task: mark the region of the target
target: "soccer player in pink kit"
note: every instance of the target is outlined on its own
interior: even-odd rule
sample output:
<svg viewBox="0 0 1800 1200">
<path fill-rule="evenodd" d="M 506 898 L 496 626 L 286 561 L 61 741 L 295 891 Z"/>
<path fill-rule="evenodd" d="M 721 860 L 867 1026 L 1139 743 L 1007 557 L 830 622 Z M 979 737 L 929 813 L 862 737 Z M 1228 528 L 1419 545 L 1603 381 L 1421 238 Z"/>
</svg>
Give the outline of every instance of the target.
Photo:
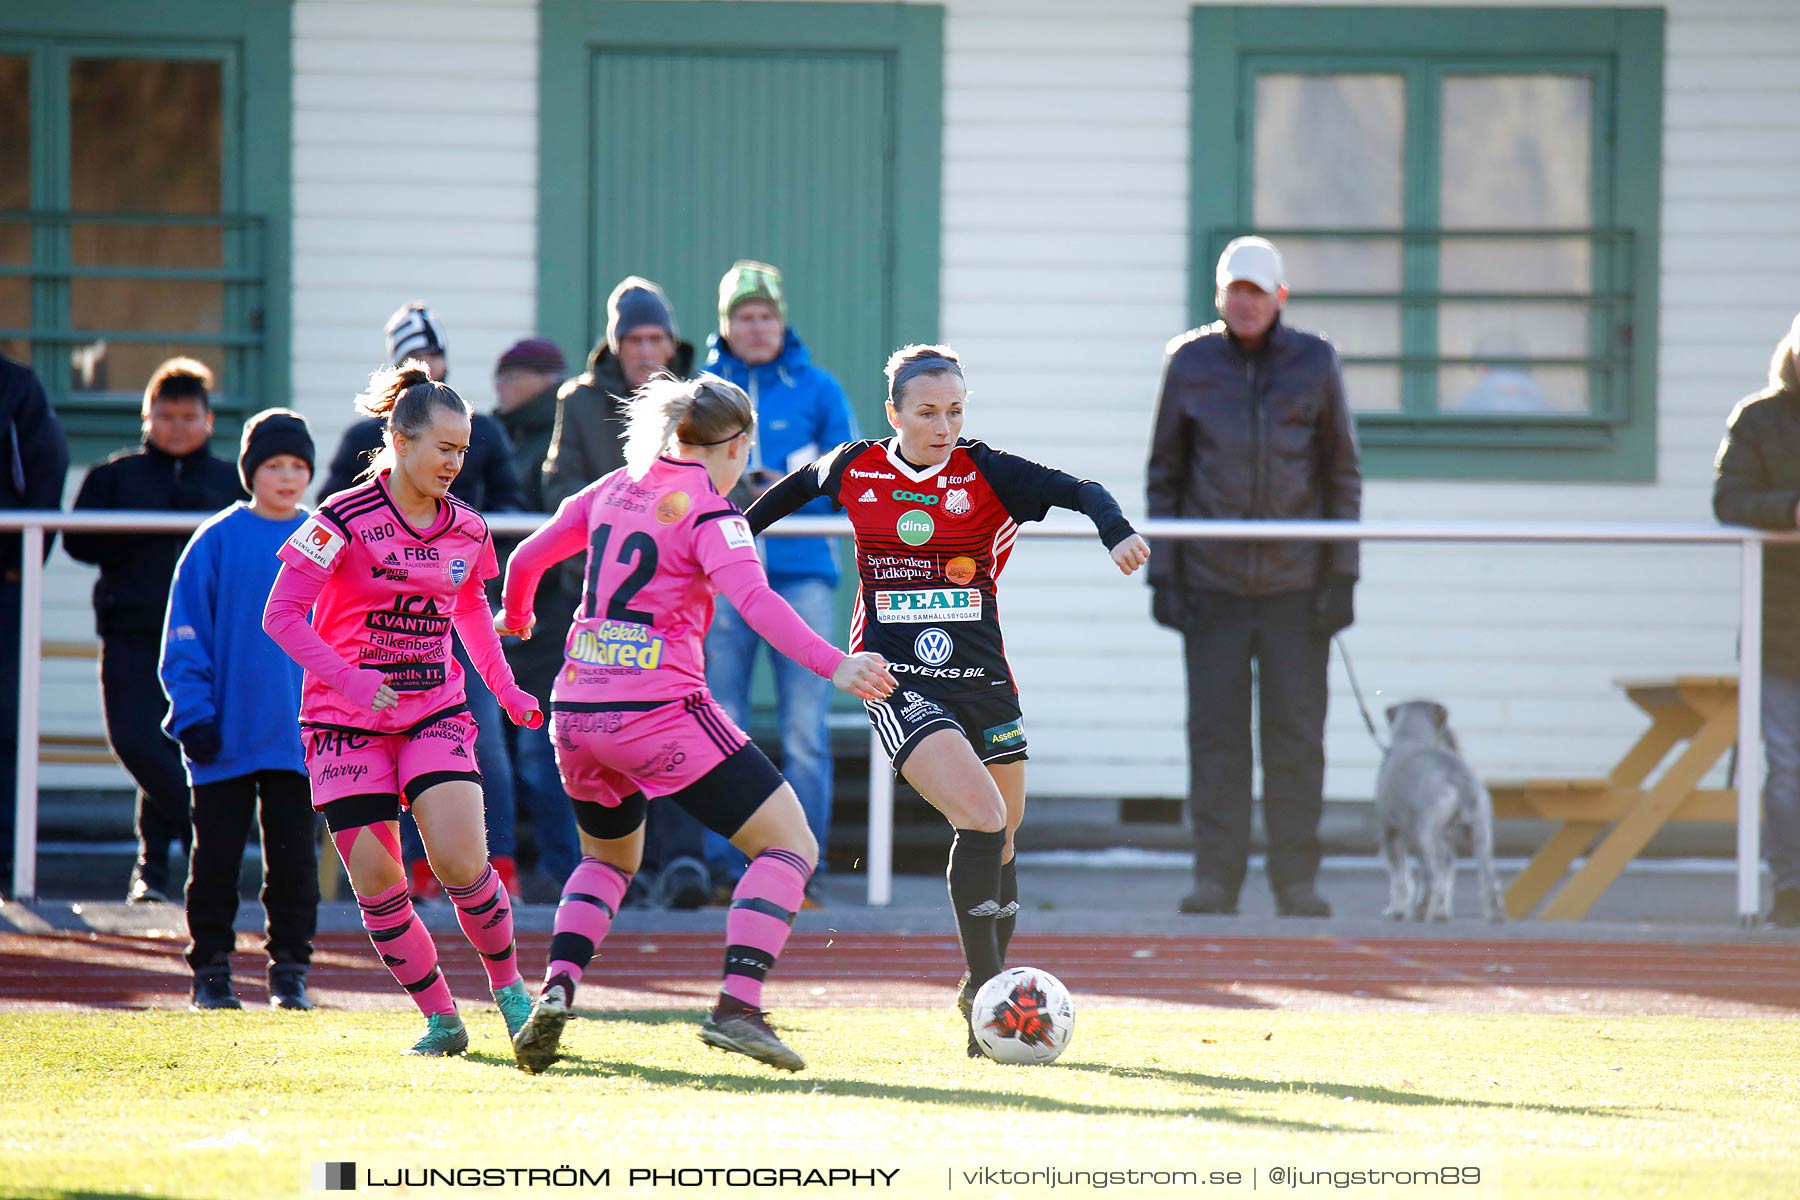
<svg viewBox="0 0 1800 1200">
<path fill-rule="evenodd" d="M 483 583 L 499 574 L 492 539 L 481 515 L 446 493 L 463 464 L 471 434 L 471 411 L 460 395 L 411 362 L 377 371 L 357 407 L 368 415 L 386 417 L 386 444 L 371 477 L 327 499 L 279 551 L 283 563 L 265 609 L 264 629 L 305 670 L 300 717 L 313 806 L 322 812 L 356 893 L 365 927 L 379 955 L 427 1018 L 427 1033 L 407 1052 L 430 1056 L 461 1054 L 469 1038 L 438 964 L 435 944 L 424 924 L 415 918 L 401 860 L 398 820 L 402 804 L 411 807 L 432 867 L 454 903 L 462 929 L 478 951 L 510 1035 L 522 1026 L 532 1003 L 518 971 L 510 899 L 488 859 L 480 777 L 474 755 L 477 727 L 466 709 L 462 671 L 450 649 L 453 628 L 515 725 L 542 721 L 538 702 L 517 686 L 495 633 Z"/>
<path fill-rule="evenodd" d="M 734 892 L 727 920 L 723 989 L 699 1036 L 709 1044 L 793 1072 L 805 1063 L 767 1024 L 761 1005 L 763 981 L 785 944 L 819 851 L 794 791 L 707 692 L 702 643 L 721 592 L 772 646 L 859 699 L 885 698 L 896 686 L 880 655 L 848 655 L 824 641 L 769 587 L 743 515 L 725 497 L 743 473 L 754 431 L 755 411 L 741 388 L 704 374 L 693 382 L 658 376 L 632 399 L 625 465 L 564 502 L 552 520 L 520 545 L 509 560 L 499 633 L 529 637 L 537 582 L 549 567 L 586 549 L 585 583 L 551 702 L 553 742 L 566 790 L 575 801 L 584 857 L 562 891 L 543 992 L 513 1044 L 519 1065 L 535 1074 L 552 1062 L 577 987 L 641 862 L 648 800 L 673 801 L 742 850 L 751 861 Z"/>
</svg>

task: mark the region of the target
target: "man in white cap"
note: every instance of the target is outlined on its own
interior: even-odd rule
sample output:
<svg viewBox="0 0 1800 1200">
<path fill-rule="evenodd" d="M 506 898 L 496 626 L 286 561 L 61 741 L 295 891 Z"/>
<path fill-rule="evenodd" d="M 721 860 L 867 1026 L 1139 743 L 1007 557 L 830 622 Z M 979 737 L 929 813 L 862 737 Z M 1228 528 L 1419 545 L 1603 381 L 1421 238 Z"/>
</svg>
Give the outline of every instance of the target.
<svg viewBox="0 0 1800 1200">
<path fill-rule="evenodd" d="M 1763 583 L 1761 720 L 1766 764 L 1764 791 L 1764 844 L 1774 891 L 1768 923 L 1777 928 L 1800 928 L 1800 615 L 1792 601 L 1800 587 L 1800 547 L 1770 546 L 1765 549 Z M 1721 522 L 1790 533 L 1800 527 L 1800 395 L 1800 316 L 1796 316 L 1772 355 L 1766 387 L 1740 401 L 1728 417 L 1727 432 L 1716 457 L 1713 511 Z"/>
<path fill-rule="evenodd" d="M 1179 904 L 1188 913 L 1235 913 L 1247 866 L 1252 816 L 1252 662 L 1258 691 L 1269 879 L 1280 915 L 1325 917 L 1332 910 L 1317 891 L 1329 638 L 1352 623 L 1359 548 L 1353 543 L 1179 541 L 1156 546 L 1149 569 L 1154 619 L 1184 636 L 1189 709 L 1189 808 L 1195 840 L 1195 887 Z M 1266 239 L 1245 236 L 1229 243 L 1217 264 L 1215 301 L 1223 320 L 1176 337 L 1168 347 L 1146 477 L 1150 517 L 1237 519 L 1359 519 L 1361 490 L 1358 447 L 1335 350 L 1325 338 L 1283 325 L 1280 313 L 1288 295 L 1281 255 Z"/>
</svg>

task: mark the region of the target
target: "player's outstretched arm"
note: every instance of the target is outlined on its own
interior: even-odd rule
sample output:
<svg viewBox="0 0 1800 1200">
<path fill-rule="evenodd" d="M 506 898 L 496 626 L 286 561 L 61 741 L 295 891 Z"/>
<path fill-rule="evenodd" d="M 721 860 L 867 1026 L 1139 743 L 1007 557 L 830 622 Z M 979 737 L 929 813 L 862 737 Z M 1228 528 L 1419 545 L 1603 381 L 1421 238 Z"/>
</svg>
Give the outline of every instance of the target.
<svg viewBox="0 0 1800 1200">
<path fill-rule="evenodd" d="M 768 584 L 760 563 L 752 556 L 744 556 L 716 566 L 709 574 L 721 593 L 735 606 L 746 623 L 775 649 L 859 699 L 881 699 L 894 689 L 895 682 L 880 656 L 865 654 L 848 656 L 816 634 Z"/>
<path fill-rule="evenodd" d="M 554 516 L 530 535 L 513 550 L 506 568 L 501 614 L 492 621 L 497 634 L 529 638 L 536 619 L 531 611 L 538 585 L 543 575 L 552 567 L 582 550 L 587 544 L 588 493 L 584 491 L 562 502 Z"/>
<path fill-rule="evenodd" d="M 817 463 L 795 470 L 771 487 L 745 511 L 753 534 L 759 534 L 780 519 L 796 511 L 809 502 L 825 494 L 819 484 Z"/>
</svg>

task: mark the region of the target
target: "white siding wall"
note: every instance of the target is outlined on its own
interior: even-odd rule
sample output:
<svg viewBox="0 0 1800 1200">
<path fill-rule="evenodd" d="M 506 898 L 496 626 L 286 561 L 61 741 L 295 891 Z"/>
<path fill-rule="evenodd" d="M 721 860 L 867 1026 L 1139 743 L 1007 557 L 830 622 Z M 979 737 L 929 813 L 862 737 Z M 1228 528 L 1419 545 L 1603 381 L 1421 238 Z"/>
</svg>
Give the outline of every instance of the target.
<svg viewBox="0 0 1800 1200">
<path fill-rule="evenodd" d="M 942 335 L 968 357 L 976 399 L 970 433 L 1107 482 L 1132 513 L 1142 513 L 1143 453 L 1165 340 L 1187 325 L 1188 5 L 1177 0 L 948 0 L 946 22 Z M 455 382 L 485 407 L 489 366 L 506 342 L 532 329 L 535 311 L 536 13 L 531 3 L 296 2 L 294 395 L 327 452 L 350 415 L 347 400 L 382 354 L 381 322 L 404 299 L 427 299 L 448 329 Z M 1793 56 L 1800 48 L 1800 11 L 1785 0 L 1673 0 L 1668 24 L 1658 482 L 1640 487 L 1370 482 L 1368 516 L 1708 521 L 1711 459 L 1730 405 L 1759 384 L 1769 350 L 1800 302 L 1792 280 L 1800 266 L 1800 175 L 1788 151 L 1800 138 Z M 1372 703 L 1425 694 L 1449 703 L 1471 757 L 1492 773 L 1598 772 L 1640 725 L 1610 684 L 1616 675 L 1732 669 L 1735 631 L 1735 557 L 1722 550 L 1367 548 L 1359 620 L 1349 639 Z M 1039 794 L 1171 796 L 1184 790 L 1183 694 L 1176 638 L 1148 623 L 1142 586 L 1118 579 L 1097 545 L 1027 542 L 1015 558 L 1007 589 L 1008 638 L 1025 694 Z M 1334 663 L 1328 795 L 1367 797 L 1375 760 L 1339 665 Z M 53 666 L 46 723 L 93 721 L 91 672 Z M 81 574 L 61 568 L 53 579 L 52 636 L 78 636 L 90 626 Z M 429 69 L 396 68 L 400 30 Z"/>
</svg>

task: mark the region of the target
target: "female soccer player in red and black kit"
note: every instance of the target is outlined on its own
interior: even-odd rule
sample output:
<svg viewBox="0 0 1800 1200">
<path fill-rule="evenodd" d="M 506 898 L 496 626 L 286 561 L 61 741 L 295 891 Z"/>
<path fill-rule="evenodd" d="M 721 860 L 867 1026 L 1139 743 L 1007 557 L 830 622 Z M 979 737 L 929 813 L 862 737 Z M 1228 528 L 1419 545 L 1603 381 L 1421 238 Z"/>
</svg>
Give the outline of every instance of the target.
<svg viewBox="0 0 1800 1200">
<path fill-rule="evenodd" d="M 1122 574 L 1131 575 L 1151 553 L 1103 486 L 960 437 L 967 393 L 959 357 L 947 347 L 914 344 L 895 353 L 887 363 L 887 416 L 896 438 L 849 442 L 782 480 L 748 510 L 750 526 L 757 533 L 821 494 L 846 511 L 854 527 L 860 587 L 851 628 L 851 651 L 871 650 L 884 656 L 900 686 L 889 698 L 864 704 L 894 768 L 949 820 L 956 831 L 948 862 L 948 884 L 967 967 L 957 999 L 965 1018 L 979 986 L 1001 970 L 1019 906 L 1013 842 L 1024 813 L 1026 741 L 1016 687 L 1005 656 L 995 590 L 1022 522 L 1040 520 L 1053 505 L 1087 514 Z M 967 1052 L 980 1054 L 971 1032 Z"/>
</svg>

